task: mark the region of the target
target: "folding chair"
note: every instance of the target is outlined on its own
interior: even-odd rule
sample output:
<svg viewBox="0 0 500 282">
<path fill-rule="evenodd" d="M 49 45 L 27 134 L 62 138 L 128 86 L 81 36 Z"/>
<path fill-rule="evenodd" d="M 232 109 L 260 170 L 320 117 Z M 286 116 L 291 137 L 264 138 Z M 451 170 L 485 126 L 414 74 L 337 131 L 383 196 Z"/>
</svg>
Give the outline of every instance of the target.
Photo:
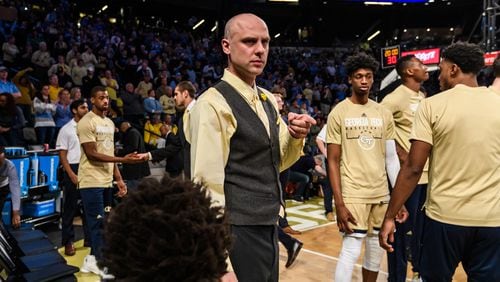
<svg viewBox="0 0 500 282">
<path fill-rule="evenodd" d="M 37 255 L 25 261 L 29 262 L 29 260 L 36 261 L 39 267 L 31 269 L 22 261 L 16 261 L 12 258 L 4 247 L 3 242 L 0 245 L 0 264 L 6 271 L 8 276 L 6 280 L 9 281 L 52 281 L 77 281 L 73 274 L 80 270 L 76 267 L 68 265 L 64 262 L 49 264 L 42 266 L 40 266 L 47 262 L 39 262 L 42 257 L 35 257 L 42 255 Z"/>
</svg>

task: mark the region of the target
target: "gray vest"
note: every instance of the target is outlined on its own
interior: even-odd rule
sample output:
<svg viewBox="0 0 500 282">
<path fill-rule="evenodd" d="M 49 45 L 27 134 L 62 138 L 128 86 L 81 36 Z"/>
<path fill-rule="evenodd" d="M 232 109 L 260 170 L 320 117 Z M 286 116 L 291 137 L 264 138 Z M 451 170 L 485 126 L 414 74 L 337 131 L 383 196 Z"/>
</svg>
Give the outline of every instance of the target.
<svg viewBox="0 0 500 282">
<path fill-rule="evenodd" d="M 280 150 L 279 145 L 279 127 L 277 123 L 277 114 L 269 99 L 262 102 L 269 121 L 270 129 L 270 138 L 268 135 L 264 125 L 260 119 L 240 94 L 224 80 L 214 86 L 223 96 L 231 108 L 237 123 L 237 128 L 230 141 L 230 151 L 225 171 L 224 191 L 225 195 L 225 211 L 229 219 L 229 224 L 240 225 L 273 225 L 277 223 L 282 196 L 279 178 Z"/>
</svg>

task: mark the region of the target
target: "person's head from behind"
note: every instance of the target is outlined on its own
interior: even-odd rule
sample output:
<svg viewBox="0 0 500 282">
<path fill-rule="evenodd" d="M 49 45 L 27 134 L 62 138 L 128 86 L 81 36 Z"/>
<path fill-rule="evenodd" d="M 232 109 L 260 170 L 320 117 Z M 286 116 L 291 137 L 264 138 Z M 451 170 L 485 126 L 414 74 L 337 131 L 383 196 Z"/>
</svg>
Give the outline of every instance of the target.
<svg viewBox="0 0 500 282">
<path fill-rule="evenodd" d="M 70 105 L 70 109 L 73 115 L 77 120 L 81 119 L 84 115 L 88 113 L 88 106 L 86 102 L 82 99 L 76 99 L 78 100 L 74 100 Z"/>
<path fill-rule="evenodd" d="M 188 106 L 189 104 L 194 98 L 196 90 L 193 84 L 189 81 L 182 81 L 175 87 L 174 94 L 174 99 L 177 107 L 179 108 L 183 108 Z"/>
<path fill-rule="evenodd" d="M 218 281 L 226 270 L 227 249 L 230 243 L 225 217 L 221 208 L 211 206 L 211 200 L 205 188 L 188 181 L 170 178 L 166 176 L 160 181 L 152 178 L 147 178 L 142 181 L 137 190 L 132 193 L 110 213 L 109 220 L 105 227 L 105 238 L 106 244 L 103 250 L 102 265 L 108 267 L 109 271 L 114 274 L 117 280 L 142 281 Z"/>
<path fill-rule="evenodd" d="M 109 96 L 105 87 L 103 86 L 96 86 L 92 88 L 91 93 L 91 102 L 93 106 L 93 109 L 95 109 L 101 112 L 106 112 L 109 108 Z"/>
<path fill-rule="evenodd" d="M 417 82 L 421 83 L 425 81 L 430 77 L 427 71 L 427 68 L 418 58 L 413 55 L 407 55 L 398 59 L 396 66 L 396 70 L 398 74 L 402 79 L 404 81 L 409 80 L 407 79 L 412 78 Z"/>
<path fill-rule="evenodd" d="M 131 124 L 127 121 L 122 121 L 120 124 L 119 128 L 120 132 L 125 133 L 130 127 L 131 129 Z"/>
<path fill-rule="evenodd" d="M 234 16 L 225 24 L 224 37 L 222 41 L 222 50 L 228 57 L 228 63 L 229 71 L 236 75 L 248 84 L 253 85 L 256 76 L 261 74 L 266 64 L 268 55 L 270 38 L 268 29 L 266 23 L 260 18 L 253 14 L 244 13 Z"/>
<path fill-rule="evenodd" d="M 345 63 L 345 68 L 348 75 L 348 80 L 352 87 L 352 93 L 360 96 L 369 95 L 369 93 L 374 81 L 374 75 L 378 68 L 378 64 L 376 60 L 372 57 L 365 54 L 360 54 L 348 57 Z"/>
<path fill-rule="evenodd" d="M 484 54 L 478 45 L 469 43 L 460 42 L 448 46 L 441 54 L 442 59 L 439 65 L 440 71 L 439 78 L 440 86 L 440 90 L 444 91 L 452 88 L 456 85 L 462 83 L 467 80 L 471 80 L 476 81 L 476 77 L 479 72 L 484 66 Z"/>
</svg>

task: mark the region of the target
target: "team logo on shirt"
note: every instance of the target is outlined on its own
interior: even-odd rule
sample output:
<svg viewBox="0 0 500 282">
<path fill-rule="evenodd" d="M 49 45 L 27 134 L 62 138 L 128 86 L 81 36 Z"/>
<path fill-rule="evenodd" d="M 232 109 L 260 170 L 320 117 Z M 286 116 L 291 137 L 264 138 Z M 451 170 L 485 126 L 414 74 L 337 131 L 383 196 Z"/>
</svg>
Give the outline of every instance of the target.
<svg viewBox="0 0 500 282">
<path fill-rule="evenodd" d="M 112 127 L 104 126 L 98 126 L 100 125 L 96 126 L 96 136 L 97 142 L 102 144 L 103 147 L 107 150 L 112 150 L 114 145 L 113 139 L 114 135 L 114 130 Z"/>
<path fill-rule="evenodd" d="M 374 137 L 372 136 L 371 132 L 367 131 L 369 132 L 364 131 L 366 132 L 361 132 L 358 139 L 358 143 L 361 148 L 366 150 L 370 150 L 374 147 L 375 143 Z"/>
<path fill-rule="evenodd" d="M 370 150 L 374 148 L 377 139 L 382 139 L 382 134 L 383 120 L 380 118 L 369 118 L 364 114 L 359 118 L 345 118 L 344 123 L 346 130 L 347 139 L 356 139 L 360 147 L 364 150 Z"/>
</svg>

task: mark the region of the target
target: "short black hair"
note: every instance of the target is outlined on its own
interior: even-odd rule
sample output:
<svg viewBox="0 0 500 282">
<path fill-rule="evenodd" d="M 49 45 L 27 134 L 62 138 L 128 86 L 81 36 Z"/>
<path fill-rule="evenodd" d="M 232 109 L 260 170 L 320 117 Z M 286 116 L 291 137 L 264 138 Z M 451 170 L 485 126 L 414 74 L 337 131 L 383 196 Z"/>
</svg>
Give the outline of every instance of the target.
<svg viewBox="0 0 500 282">
<path fill-rule="evenodd" d="M 107 91 L 106 87 L 98 85 L 99 86 L 94 86 L 91 90 L 91 97 L 96 97 L 94 96 L 98 93 L 96 92 L 102 92 Z"/>
<path fill-rule="evenodd" d="M 374 74 L 378 69 L 379 65 L 377 61 L 372 57 L 368 55 L 361 53 L 359 54 L 348 57 L 345 63 L 346 73 L 347 71 L 348 76 L 350 76 L 359 69 L 370 69 Z"/>
<path fill-rule="evenodd" d="M 405 70 L 408 68 L 409 64 L 413 58 L 417 58 L 412 54 L 408 55 L 406 55 L 398 59 L 398 60 L 395 67 L 397 74 L 401 77 L 403 77 Z"/>
<path fill-rule="evenodd" d="M 140 281 L 218 281 L 225 274 L 227 266 L 226 262 L 230 241 L 228 225 L 221 206 L 211 206 L 211 198 L 207 194 L 207 189 L 191 182 L 164 176 L 160 183 L 156 178 L 145 178 L 139 185 L 137 190 L 130 193 L 111 213 L 105 228 L 105 239 L 106 243 L 103 249 L 103 258 L 100 265 L 107 267 L 118 280 Z"/>
<path fill-rule="evenodd" d="M 477 75 L 484 65 L 484 54 L 478 45 L 470 43 L 460 42 L 451 45 L 444 49 L 442 53 L 442 58 L 457 65 L 463 73 L 469 73 Z"/>
<path fill-rule="evenodd" d="M 83 99 L 79 99 L 74 101 L 70 104 L 70 109 L 73 114 L 73 110 L 77 110 L 79 106 L 84 105 L 82 104 L 86 103 Z"/>
</svg>

